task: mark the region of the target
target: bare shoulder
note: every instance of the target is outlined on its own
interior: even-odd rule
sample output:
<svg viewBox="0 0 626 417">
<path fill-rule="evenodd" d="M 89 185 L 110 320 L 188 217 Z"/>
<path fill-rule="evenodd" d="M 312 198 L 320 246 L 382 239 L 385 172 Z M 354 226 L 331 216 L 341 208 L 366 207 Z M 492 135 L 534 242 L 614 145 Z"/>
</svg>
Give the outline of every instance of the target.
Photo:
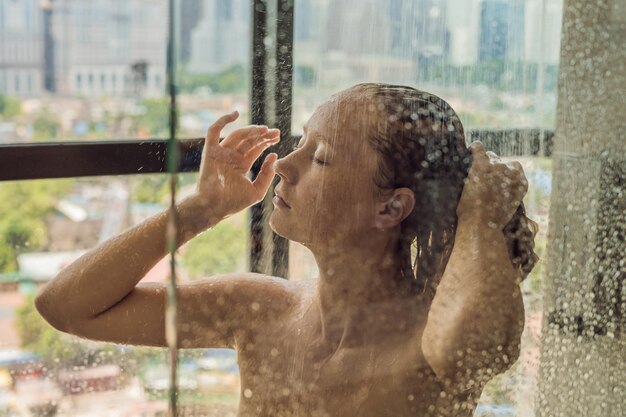
<svg viewBox="0 0 626 417">
<path fill-rule="evenodd" d="M 184 291 L 197 294 L 202 297 L 209 295 L 217 296 L 217 304 L 228 303 L 232 307 L 236 306 L 249 308 L 251 312 L 256 312 L 260 314 L 272 312 L 276 314 L 284 313 L 299 304 L 301 296 L 300 287 L 293 282 L 282 278 L 256 273 L 228 273 L 185 284 Z"/>
<path fill-rule="evenodd" d="M 307 297 L 307 286 L 298 281 L 290 281 L 282 278 L 256 273 L 233 273 L 218 275 L 196 282 L 186 284 L 186 290 L 194 294 L 198 302 L 194 304 L 200 309 L 211 299 L 212 311 L 221 311 L 220 317 L 224 319 L 224 324 L 228 327 L 233 343 L 241 349 L 262 339 L 264 335 L 272 334 L 274 330 L 279 329 L 291 322 L 298 317 Z M 213 322 L 213 318 L 205 318 Z M 192 310 L 198 311 L 197 307 Z"/>
</svg>

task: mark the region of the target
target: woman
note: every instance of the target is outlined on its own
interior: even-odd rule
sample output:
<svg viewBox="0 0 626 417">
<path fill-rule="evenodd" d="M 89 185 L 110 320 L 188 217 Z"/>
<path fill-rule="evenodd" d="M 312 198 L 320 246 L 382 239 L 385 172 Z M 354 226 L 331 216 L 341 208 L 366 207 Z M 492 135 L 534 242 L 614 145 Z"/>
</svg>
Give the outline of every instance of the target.
<svg viewBox="0 0 626 417">
<path fill-rule="evenodd" d="M 178 336 L 182 348 L 230 347 L 237 350 L 241 376 L 240 416 L 379 416 L 471 415 L 485 382 L 506 369 L 517 359 L 523 322 L 523 305 L 518 284 L 535 262 L 532 246 L 533 233 L 520 205 L 527 186 L 519 164 L 505 165 L 489 157 L 480 144 L 472 146 L 472 154 L 465 146 L 462 125 L 448 104 L 433 95 L 406 87 L 364 83 L 337 94 L 315 111 L 296 150 L 281 160 L 269 153 L 254 182 L 245 175 L 263 151 L 280 140 L 278 130 L 255 126 L 239 129 L 220 142 L 220 131 L 239 116 L 235 113 L 222 117 L 208 130 L 196 193 L 178 205 L 179 245 L 264 197 L 275 174 L 279 176 L 270 224 L 277 234 L 304 244 L 313 252 L 321 275 L 314 281 L 291 281 L 255 274 L 232 274 L 180 285 Z M 137 283 L 165 253 L 167 213 L 162 213 L 97 247 L 63 270 L 36 298 L 37 309 L 56 329 L 91 339 L 130 344 L 165 346 L 164 325 L 165 285 Z M 411 242 L 416 242 L 415 269 L 411 264 Z M 473 162 L 467 188 L 461 193 L 472 158 Z"/>
</svg>

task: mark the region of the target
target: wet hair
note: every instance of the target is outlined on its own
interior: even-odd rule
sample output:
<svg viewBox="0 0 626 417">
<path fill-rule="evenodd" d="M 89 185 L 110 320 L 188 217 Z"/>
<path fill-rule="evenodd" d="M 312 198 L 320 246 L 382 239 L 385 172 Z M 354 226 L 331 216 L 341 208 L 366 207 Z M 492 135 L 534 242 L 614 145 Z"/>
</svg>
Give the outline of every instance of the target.
<svg viewBox="0 0 626 417">
<path fill-rule="evenodd" d="M 463 126 L 456 113 L 447 102 L 432 94 L 409 87 L 384 84 L 359 84 L 350 89 L 366 93 L 373 110 L 377 115 L 368 141 L 383 159 L 375 179 L 376 185 L 384 189 L 405 187 L 412 190 L 416 199 L 415 208 L 401 224 L 401 235 L 398 249 L 403 263 L 402 274 L 418 292 L 430 291 L 434 292 L 442 276 L 453 247 L 457 223 L 456 209 L 472 162 L 472 155 L 466 144 Z M 522 202 L 503 230 L 511 262 L 524 280 L 539 259 L 534 251 L 534 238 L 538 225 L 527 217 Z"/>
</svg>

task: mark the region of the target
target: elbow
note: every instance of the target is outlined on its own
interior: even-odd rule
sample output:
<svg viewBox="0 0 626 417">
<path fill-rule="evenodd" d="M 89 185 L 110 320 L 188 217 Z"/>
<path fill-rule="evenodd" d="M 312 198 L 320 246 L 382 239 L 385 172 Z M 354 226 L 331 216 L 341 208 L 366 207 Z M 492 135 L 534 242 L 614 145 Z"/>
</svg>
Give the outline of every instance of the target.
<svg viewBox="0 0 626 417">
<path fill-rule="evenodd" d="M 471 392 L 480 393 L 486 384 L 496 376 L 509 370 L 519 357 L 519 348 L 504 349 L 505 352 L 500 352 L 489 354 L 483 351 L 479 357 L 471 355 L 460 356 L 456 362 L 438 363 L 431 367 L 437 379 L 448 394 L 458 395 Z"/>
<path fill-rule="evenodd" d="M 435 343 L 424 343 L 423 348 L 423 354 L 437 378 L 449 393 L 458 394 L 470 392 L 480 392 L 487 382 L 499 374 L 506 372 L 520 357 L 520 338 L 514 338 L 502 343 L 493 344 L 467 343 L 459 343 L 459 340 L 449 339 L 442 339 L 448 342 L 443 344 L 441 338 Z"/>
<path fill-rule="evenodd" d="M 67 333 L 68 329 L 67 321 L 63 319 L 60 306 L 61 304 L 51 293 L 49 285 L 47 285 L 39 290 L 34 299 L 34 304 L 37 311 L 47 323 L 57 330 Z"/>
</svg>

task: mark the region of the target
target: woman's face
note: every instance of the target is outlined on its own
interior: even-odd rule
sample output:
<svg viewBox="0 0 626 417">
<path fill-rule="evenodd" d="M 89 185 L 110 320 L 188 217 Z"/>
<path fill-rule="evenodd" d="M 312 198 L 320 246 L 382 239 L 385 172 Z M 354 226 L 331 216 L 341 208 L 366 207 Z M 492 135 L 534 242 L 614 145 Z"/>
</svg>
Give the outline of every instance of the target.
<svg viewBox="0 0 626 417">
<path fill-rule="evenodd" d="M 284 237 L 312 247 L 318 244 L 351 244 L 367 237 L 374 230 L 374 217 L 380 193 L 373 180 L 378 168 L 379 158 L 376 152 L 369 144 L 367 139 L 372 124 L 368 117 L 371 108 L 366 97 L 354 92 L 342 92 L 318 107 L 305 126 L 303 137 L 295 150 L 275 163 L 280 180 L 275 190 L 274 209 L 270 219 L 270 224 L 274 231 Z"/>
</svg>

